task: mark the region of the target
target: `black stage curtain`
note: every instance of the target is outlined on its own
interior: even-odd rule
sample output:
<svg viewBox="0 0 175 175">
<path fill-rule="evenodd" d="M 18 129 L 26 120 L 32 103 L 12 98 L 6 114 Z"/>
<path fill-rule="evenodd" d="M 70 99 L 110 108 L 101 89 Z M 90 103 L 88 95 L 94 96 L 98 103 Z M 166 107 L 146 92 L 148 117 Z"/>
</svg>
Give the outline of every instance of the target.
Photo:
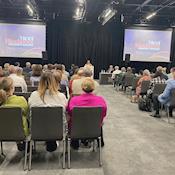
<svg viewBox="0 0 175 175">
<path fill-rule="evenodd" d="M 95 67 L 95 74 L 97 79 L 99 73 L 102 69 L 106 69 L 110 64 L 117 65 L 121 65 L 123 56 L 122 57 L 123 41 L 123 34 L 124 30 L 123 26 L 119 23 L 118 24 L 110 23 L 103 26 L 99 24 L 95 24 L 68 22 L 62 22 L 52 21 L 47 24 L 47 47 L 49 62 L 56 63 L 61 63 L 65 64 L 67 68 L 70 68 L 70 65 L 74 63 L 79 66 L 83 66 L 86 62 L 86 59 L 89 58 Z"/>
</svg>

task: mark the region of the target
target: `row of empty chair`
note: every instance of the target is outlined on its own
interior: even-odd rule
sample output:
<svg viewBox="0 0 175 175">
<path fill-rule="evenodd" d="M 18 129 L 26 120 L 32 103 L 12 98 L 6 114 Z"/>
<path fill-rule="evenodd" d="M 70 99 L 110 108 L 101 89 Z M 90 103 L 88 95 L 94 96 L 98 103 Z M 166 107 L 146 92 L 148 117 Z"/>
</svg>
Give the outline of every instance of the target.
<svg viewBox="0 0 175 175">
<path fill-rule="evenodd" d="M 32 158 L 32 147 L 34 142 L 41 141 L 47 141 L 54 140 L 63 141 L 63 168 L 65 168 L 66 150 L 66 142 L 67 140 L 68 160 L 68 168 L 72 167 L 71 166 L 71 154 L 70 143 L 72 139 L 91 139 L 94 143 L 97 139 L 99 142 L 99 164 L 101 167 L 102 163 L 101 140 L 101 129 L 100 125 L 102 108 L 98 107 L 82 107 L 74 108 L 73 112 L 71 128 L 69 132 L 67 132 L 66 126 L 63 113 L 63 107 L 35 107 L 31 108 L 30 117 L 30 135 L 26 137 L 24 133 L 22 122 L 22 112 L 21 108 L 15 107 L 0 107 L 0 132 L 1 150 L 1 154 L 4 154 L 2 142 L 10 142 L 25 141 L 25 145 L 26 145 L 25 149 L 24 162 L 24 169 L 25 171 L 27 168 L 28 153 L 27 155 L 28 146 L 30 145 L 30 151 L 29 156 L 28 169 L 31 170 Z"/>
</svg>

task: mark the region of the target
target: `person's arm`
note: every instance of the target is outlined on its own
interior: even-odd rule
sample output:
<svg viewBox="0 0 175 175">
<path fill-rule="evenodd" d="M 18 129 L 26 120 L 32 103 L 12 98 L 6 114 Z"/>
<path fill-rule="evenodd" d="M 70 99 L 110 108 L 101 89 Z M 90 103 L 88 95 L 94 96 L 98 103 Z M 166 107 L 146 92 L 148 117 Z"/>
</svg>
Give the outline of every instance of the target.
<svg viewBox="0 0 175 175">
<path fill-rule="evenodd" d="M 24 79 L 22 84 L 24 84 L 22 86 L 23 92 L 27 92 L 27 85 Z"/>
<path fill-rule="evenodd" d="M 168 100 L 171 94 L 172 86 L 170 82 L 168 82 L 166 87 L 164 91 L 161 95 L 160 94 L 158 98 L 159 100 L 159 101 L 163 103 L 164 101 Z"/>
</svg>

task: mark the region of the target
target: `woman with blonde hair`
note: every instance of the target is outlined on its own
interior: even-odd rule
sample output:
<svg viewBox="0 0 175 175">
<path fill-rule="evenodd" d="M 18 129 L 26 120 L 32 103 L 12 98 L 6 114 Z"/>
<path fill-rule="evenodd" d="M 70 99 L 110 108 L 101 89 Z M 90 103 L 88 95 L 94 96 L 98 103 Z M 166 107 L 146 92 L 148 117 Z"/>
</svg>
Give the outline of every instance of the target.
<svg viewBox="0 0 175 175">
<path fill-rule="evenodd" d="M 58 89 L 58 85 L 52 73 L 52 72 L 49 71 L 42 73 L 38 88 L 38 90 L 33 92 L 31 95 L 29 99 L 29 104 L 30 108 L 33 107 L 44 107 L 61 106 L 65 111 L 65 108 L 67 104 L 67 100 L 64 94 L 59 92 Z M 57 148 L 57 146 L 56 141 L 48 141 L 50 142 L 46 142 L 46 147 L 47 151 L 51 152 L 56 150 Z M 41 118 L 42 120 L 42 115 Z"/>
<path fill-rule="evenodd" d="M 23 122 L 23 126 L 24 132 L 26 136 L 29 134 L 28 124 L 27 122 L 28 104 L 25 98 L 21 96 L 19 96 L 13 95 L 14 91 L 14 89 L 13 80 L 9 77 L 4 77 L 0 82 L 0 106 L 5 107 L 20 107 L 22 110 L 23 118 L 22 116 Z M 25 149 L 25 145 L 22 141 L 22 143 L 17 143 L 17 146 L 19 151 L 23 151 Z"/>
<path fill-rule="evenodd" d="M 102 108 L 101 123 L 101 128 L 102 146 L 104 146 L 103 135 L 102 127 L 103 125 L 103 121 L 106 116 L 107 110 L 107 105 L 103 97 L 93 94 L 93 92 L 95 88 L 95 84 L 93 79 L 91 78 L 85 78 L 83 82 L 82 81 L 82 86 L 81 86 L 84 93 L 79 96 L 75 96 L 71 98 L 69 102 L 67 107 L 67 111 L 70 117 L 69 124 L 69 128 L 71 127 L 72 117 L 72 112 L 75 107 L 84 107 L 82 106 L 89 107 L 87 106 L 94 107 L 100 107 Z M 79 142 L 76 140 L 71 143 L 71 144 L 73 148 L 78 149 L 79 145 Z"/>
</svg>

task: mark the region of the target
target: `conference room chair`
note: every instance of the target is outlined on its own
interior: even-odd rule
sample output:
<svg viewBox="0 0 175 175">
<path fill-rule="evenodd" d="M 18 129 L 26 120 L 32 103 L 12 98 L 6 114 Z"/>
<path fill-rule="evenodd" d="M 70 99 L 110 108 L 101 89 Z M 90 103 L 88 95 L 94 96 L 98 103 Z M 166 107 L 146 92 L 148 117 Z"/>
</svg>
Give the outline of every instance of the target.
<svg viewBox="0 0 175 175">
<path fill-rule="evenodd" d="M 163 93 L 166 87 L 166 84 L 162 84 L 156 83 L 158 84 L 155 84 L 153 91 L 153 95 L 159 95 Z"/>
<path fill-rule="evenodd" d="M 30 125 L 30 132 L 31 134 L 30 139 L 31 137 L 30 144 L 29 164 L 29 170 L 31 170 L 32 160 L 32 146 L 34 142 L 41 141 L 48 141 L 52 140 L 63 141 L 63 168 L 65 168 L 65 151 L 66 147 L 65 136 L 65 126 L 63 118 L 63 108 L 61 107 L 33 107 L 31 108 Z"/>
<path fill-rule="evenodd" d="M 68 135 L 68 168 L 72 167 L 71 166 L 71 153 L 70 144 L 72 139 L 76 139 L 81 140 L 81 139 L 86 140 L 86 139 L 93 140 L 95 143 L 95 139 L 99 141 L 99 166 L 102 166 L 102 159 L 101 140 L 101 125 L 100 127 L 102 108 L 100 107 L 76 107 L 73 109 L 72 116 L 72 120 L 70 133 Z"/>
<path fill-rule="evenodd" d="M 129 93 L 132 98 L 132 95 L 134 95 L 136 91 L 137 84 L 139 80 L 139 77 L 135 77 L 134 79 L 133 77 L 132 85 L 128 87 Z"/>
<path fill-rule="evenodd" d="M 142 81 L 141 86 L 141 90 L 140 94 L 142 97 L 147 94 L 148 89 L 149 91 L 150 85 L 150 81 L 148 80 L 146 81 Z"/>
<path fill-rule="evenodd" d="M 15 92 L 14 95 L 21 96 L 22 96 L 28 101 L 29 98 L 31 94 L 31 92 L 25 92 L 27 93 L 21 92 Z"/>
<path fill-rule="evenodd" d="M 128 92 L 128 88 L 132 86 L 133 81 L 134 77 L 132 76 L 126 76 L 124 80 L 124 89 L 127 95 Z"/>
<path fill-rule="evenodd" d="M 68 93 L 67 86 L 62 84 L 60 84 L 60 92 L 64 94 L 66 97 L 67 99 L 68 97 Z"/>
<path fill-rule="evenodd" d="M 39 88 L 36 86 L 29 86 L 27 87 L 28 91 L 29 92 L 33 92 L 37 90 Z"/>
<path fill-rule="evenodd" d="M 39 81 L 34 81 L 34 86 L 38 87 L 39 83 Z"/>
<path fill-rule="evenodd" d="M 25 141 L 25 146 L 24 163 L 24 170 L 26 170 L 27 166 L 27 155 L 28 143 L 29 139 L 24 135 L 23 125 L 22 116 L 22 109 L 18 107 L 0 107 L 0 132 L 1 150 L 1 155 L 4 155 L 3 146 L 2 142 L 18 142 Z"/>
<path fill-rule="evenodd" d="M 22 92 L 22 87 L 15 87 L 15 92 Z"/>
<path fill-rule="evenodd" d="M 175 108 L 175 89 L 172 89 L 171 92 L 171 96 L 170 103 L 166 105 L 164 105 L 165 107 L 166 114 L 168 119 L 168 123 L 170 123 L 170 117 L 169 113 L 170 109 L 169 111 L 170 108 Z"/>
</svg>

